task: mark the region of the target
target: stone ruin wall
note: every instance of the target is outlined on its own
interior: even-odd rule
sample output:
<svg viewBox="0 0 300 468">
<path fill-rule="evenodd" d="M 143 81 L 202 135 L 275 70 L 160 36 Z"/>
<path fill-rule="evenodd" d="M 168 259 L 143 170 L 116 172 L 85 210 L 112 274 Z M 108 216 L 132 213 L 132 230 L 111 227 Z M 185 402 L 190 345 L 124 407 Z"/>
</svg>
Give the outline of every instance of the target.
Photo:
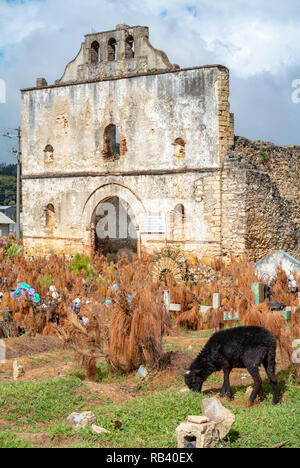
<svg viewBox="0 0 300 468">
<path fill-rule="evenodd" d="M 90 252 L 93 242 L 91 224 L 92 212 L 101 201 L 110 196 L 118 196 L 134 207 L 138 226 L 143 215 L 157 211 L 157 199 L 161 200 L 161 209 L 167 216 L 167 236 L 143 233 L 141 237 L 142 246 L 149 252 L 163 247 L 166 241 L 176 247 L 210 258 L 221 255 L 221 192 L 220 163 L 231 142 L 229 103 L 229 73 L 225 67 L 214 66 L 143 75 L 134 77 L 62 86 L 58 85 L 40 89 L 23 90 L 22 108 L 23 122 L 23 154 L 24 242 L 26 256 L 46 255 L 53 252 L 72 255 L 78 252 Z M 126 151 L 121 151 L 120 159 L 106 162 L 101 155 L 103 132 L 112 119 L 120 129 L 120 140 L 126 137 Z M 186 218 L 183 229 L 172 229 L 172 222 L 168 220 L 170 214 L 177 204 L 184 204 Z M 46 226 L 45 208 L 49 203 L 54 205 L 56 220 L 53 226 Z M 177 154 L 174 140 L 179 136 L 185 139 L 184 154 Z M 84 207 L 93 193 L 92 204 L 87 211 Z"/>
<path fill-rule="evenodd" d="M 78 56 L 67 65 L 63 77 L 50 87 L 43 78 L 37 79 L 37 87 L 22 91 L 23 174 L 24 235 L 25 255 L 46 255 L 51 252 L 70 254 L 89 251 L 94 244 L 92 214 L 101 201 L 112 196 L 121 197 L 133 207 L 139 227 L 144 215 L 157 211 L 157 199 L 167 218 L 167 235 L 139 233 L 142 247 L 149 251 L 163 247 L 166 241 L 173 246 L 209 258 L 217 256 L 247 255 L 256 260 L 276 249 L 282 249 L 299 258 L 300 217 L 299 196 L 299 169 L 300 147 L 278 147 L 271 143 L 253 142 L 241 137 L 234 138 L 234 115 L 230 114 L 229 97 L 229 70 L 219 65 L 182 69 L 170 63 L 166 55 L 150 45 L 148 27 L 117 25 L 116 30 L 87 35 Z M 120 154 L 117 160 L 105 159 L 109 148 L 104 145 L 107 129 L 113 122 L 120 130 Z M 183 206 L 185 214 L 184 227 L 175 225 L 171 215 L 177 205 Z M 47 226 L 45 208 L 50 203 L 55 209 L 55 221 Z M 117 58 L 111 60 L 108 44 L 112 35 L 118 48 Z M 99 46 L 98 54 L 102 60 L 95 60 L 94 42 Z M 134 54 L 127 40 L 131 37 L 135 40 Z"/>
<path fill-rule="evenodd" d="M 234 149 L 230 150 L 224 159 L 222 177 L 223 182 L 222 193 L 222 223 L 223 227 L 222 238 L 223 252 L 237 254 L 247 253 L 251 259 L 257 260 L 275 250 L 282 249 L 298 259 L 300 255 L 300 146 L 279 147 L 271 143 L 259 141 L 251 141 L 241 137 L 236 137 Z"/>
</svg>

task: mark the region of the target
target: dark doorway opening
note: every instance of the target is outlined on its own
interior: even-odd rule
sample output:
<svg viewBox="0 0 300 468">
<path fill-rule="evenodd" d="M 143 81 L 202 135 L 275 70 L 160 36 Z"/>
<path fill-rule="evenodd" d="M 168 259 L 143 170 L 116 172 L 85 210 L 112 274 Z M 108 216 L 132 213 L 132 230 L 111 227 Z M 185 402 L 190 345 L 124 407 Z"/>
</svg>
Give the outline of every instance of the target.
<svg viewBox="0 0 300 468">
<path fill-rule="evenodd" d="M 137 241 L 136 222 L 134 214 L 131 209 L 130 205 L 125 201 L 116 196 L 114 196 L 100 203 L 96 209 L 94 215 L 95 237 L 95 250 L 102 253 L 104 255 L 110 260 L 116 262 L 118 257 L 125 253 L 131 261 L 132 253 L 137 253 Z"/>
</svg>

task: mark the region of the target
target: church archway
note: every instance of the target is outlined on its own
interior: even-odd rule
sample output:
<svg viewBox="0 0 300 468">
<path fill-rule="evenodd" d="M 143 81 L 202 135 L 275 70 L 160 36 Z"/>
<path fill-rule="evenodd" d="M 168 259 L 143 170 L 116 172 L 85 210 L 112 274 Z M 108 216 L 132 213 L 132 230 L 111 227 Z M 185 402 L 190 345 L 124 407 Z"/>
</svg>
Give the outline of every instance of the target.
<svg viewBox="0 0 300 468">
<path fill-rule="evenodd" d="M 125 253 L 131 259 L 133 254 L 138 252 L 137 239 L 136 218 L 129 204 L 124 200 L 116 196 L 114 196 L 99 203 L 94 212 L 92 221 L 95 231 L 94 237 L 95 241 L 95 251 L 102 253 L 112 261 L 116 261 L 118 257 Z"/>
<path fill-rule="evenodd" d="M 87 233 L 86 242 L 89 243 L 92 252 L 96 250 L 106 252 L 108 257 L 115 260 L 123 251 L 130 257 L 134 251 L 139 254 L 141 245 L 139 229 L 142 218 L 146 213 L 142 200 L 130 188 L 118 183 L 112 182 L 108 182 L 95 190 L 88 198 L 84 206 L 82 215 L 85 220 L 87 228 Z M 118 223 L 117 218 L 126 219 L 129 231 L 129 238 L 125 236 L 125 228 L 122 223 L 118 232 Z M 110 211 L 112 219 L 110 226 L 106 226 L 106 218 L 105 211 Z M 120 201 L 121 205 L 119 211 L 113 208 Z M 125 217 L 124 211 L 126 212 L 129 218 Z M 103 222 L 99 226 L 100 219 Z M 105 231 L 101 235 L 101 229 Z M 107 231 L 111 228 L 111 234 Z M 108 237 L 105 242 L 105 237 Z M 128 237 L 128 230 L 126 234 Z"/>
</svg>

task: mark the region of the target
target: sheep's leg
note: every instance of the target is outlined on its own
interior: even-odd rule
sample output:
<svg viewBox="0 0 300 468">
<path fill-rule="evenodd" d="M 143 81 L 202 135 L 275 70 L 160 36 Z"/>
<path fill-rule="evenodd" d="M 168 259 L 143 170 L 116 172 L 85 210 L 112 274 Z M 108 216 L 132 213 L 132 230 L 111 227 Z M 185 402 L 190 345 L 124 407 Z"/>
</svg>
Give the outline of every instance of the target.
<svg viewBox="0 0 300 468">
<path fill-rule="evenodd" d="M 251 403 L 254 403 L 255 399 L 257 396 L 262 386 L 262 381 L 259 373 L 259 369 L 258 367 L 250 366 L 248 367 L 247 365 L 247 369 L 252 377 L 254 381 L 254 388 L 251 394 L 249 399 Z"/>
<path fill-rule="evenodd" d="M 230 373 L 232 369 L 231 367 L 223 367 L 224 377 L 224 381 L 223 386 L 220 393 L 220 397 L 222 397 L 226 394 L 225 393 L 227 394 L 227 399 L 230 401 L 232 398 L 232 394 L 230 386 Z"/>
<path fill-rule="evenodd" d="M 224 375 L 224 379 L 222 388 L 220 392 L 220 398 L 223 398 L 224 397 L 227 390 L 227 388 L 225 378 L 225 373 Z"/>
<path fill-rule="evenodd" d="M 278 403 L 277 386 L 277 379 L 275 375 L 275 364 L 276 366 L 275 359 L 276 351 L 272 351 L 274 350 L 268 352 L 268 354 L 263 363 L 265 369 L 270 383 L 272 388 L 273 393 L 273 397 L 272 404 L 275 405 Z"/>
</svg>

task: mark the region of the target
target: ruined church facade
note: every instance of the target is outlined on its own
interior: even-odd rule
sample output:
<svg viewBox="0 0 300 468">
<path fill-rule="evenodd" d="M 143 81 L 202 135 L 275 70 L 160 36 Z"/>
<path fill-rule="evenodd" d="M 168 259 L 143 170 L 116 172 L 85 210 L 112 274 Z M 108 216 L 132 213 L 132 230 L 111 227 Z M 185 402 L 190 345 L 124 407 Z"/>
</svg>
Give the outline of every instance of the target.
<svg viewBox="0 0 300 468">
<path fill-rule="evenodd" d="M 148 27 L 118 25 L 115 30 L 87 35 L 76 58 L 68 64 L 61 79 L 49 86 L 44 78 L 37 79 L 36 87 L 22 90 L 22 125 L 24 240 L 25 255 L 34 255 L 91 253 L 98 249 L 113 257 L 123 252 L 156 251 L 167 244 L 201 256 L 211 257 L 245 253 L 247 249 L 247 209 L 245 195 L 247 172 L 239 173 L 226 158 L 234 143 L 233 117 L 229 105 L 229 70 L 222 65 L 203 66 L 182 69 L 171 63 L 165 53 L 150 45 Z"/>
</svg>

